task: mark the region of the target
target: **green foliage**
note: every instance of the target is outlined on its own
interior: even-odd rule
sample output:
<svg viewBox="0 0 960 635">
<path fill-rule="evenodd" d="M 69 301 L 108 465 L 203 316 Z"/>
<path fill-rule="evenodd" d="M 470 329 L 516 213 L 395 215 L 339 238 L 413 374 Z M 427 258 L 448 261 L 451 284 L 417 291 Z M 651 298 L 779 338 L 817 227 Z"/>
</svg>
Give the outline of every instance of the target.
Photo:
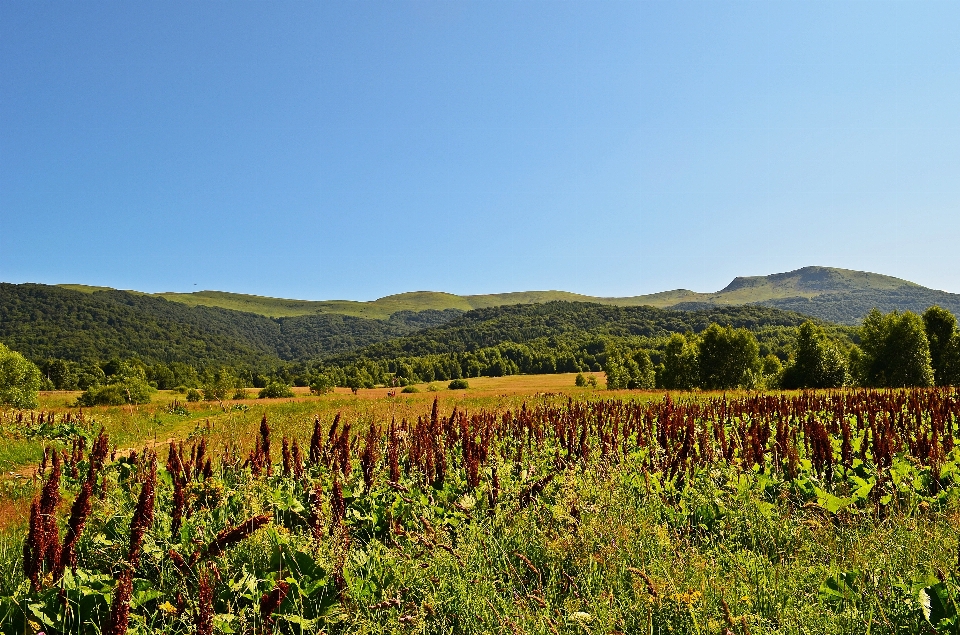
<svg viewBox="0 0 960 635">
<path fill-rule="evenodd" d="M 22 355 L 0 344 L 0 405 L 8 406 L 19 409 L 30 409 L 36 407 L 38 394 L 41 386 L 42 376 L 39 369 Z"/>
<path fill-rule="evenodd" d="M 909 311 L 901 313 L 897 311 L 884 315 L 874 309 L 864 320 L 861 330 L 861 354 L 857 352 L 857 365 L 855 373 L 863 385 L 877 387 L 930 386 L 934 384 L 934 374 L 924 321 L 916 314 Z"/>
<path fill-rule="evenodd" d="M 453 390 L 464 390 L 469 388 L 469 384 L 467 380 L 463 379 L 453 379 L 448 385 L 448 389 Z"/>
<path fill-rule="evenodd" d="M 583 373 L 578 373 L 575 379 L 575 385 L 578 387 L 584 387 L 587 385 L 587 381 Z"/>
<path fill-rule="evenodd" d="M 762 361 L 762 372 L 765 382 L 766 387 L 780 387 L 780 379 L 783 372 L 783 366 L 779 358 L 772 354 L 767 354 Z"/>
<path fill-rule="evenodd" d="M 730 389 L 756 386 L 760 376 L 762 367 L 759 355 L 759 346 L 754 335 L 745 329 L 735 329 L 730 326 L 723 327 L 712 323 L 701 335 L 698 346 L 701 385 L 707 389 Z"/>
<path fill-rule="evenodd" d="M 209 401 L 222 401 L 237 388 L 243 388 L 242 382 L 233 373 L 231 369 L 225 368 L 221 368 L 214 371 L 206 373 L 203 378 L 201 390 L 204 400 Z"/>
<path fill-rule="evenodd" d="M 656 373 L 648 353 L 644 350 L 639 350 L 630 355 L 625 355 L 621 353 L 615 353 L 608 356 L 606 366 L 607 389 L 613 390 L 620 389 L 651 389 L 655 387 Z"/>
<path fill-rule="evenodd" d="M 77 400 L 77 406 L 86 407 L 101 405 L 114 406 L 128 404 L 143 404 L 151 402 L 151 394 L 154 389 L 143 380 L 133 379 L 126 379 L 108 385 L 88 388 Z"/>
<path fill-rule="evenodd" d="M 189 388 L 186 392 L 186 398 L 188 402 L 199 402 L 202 398 L 202 394 L 197 389 L 193 388 Z"/>
<path fill-rule="evenodd" d="M 960 381 L 960 334 L 957 329 L 957 320 L 951 312 L 938 306 L 932 306 L 924 312 L 923 317 L 925 330 L 930 349 L 931 364 L 934 371 L 935 382 L 937 386 L 957 385 Z"/>
<path fill-rule="evenodd" d="M 335 384 L 333 379 L 326 373 L 320 373 L 312 378 L 309 384 L 310 389 L 312 394 L 320 395 L 328 393 L 332 391 Z"/>
<path fill-rule="evenodd" d="M 801 325 L 798 330 L 795 353 L 791 364 L 784 370 L 782 382 L 783 387 L 788 389 L 805 388 L 831 388 L 843 386 L 848 382 L 847 364 L 845 357 L 836 345 L 828 341 L 822 328 L 809 321 Z"/>
<path fill-rule="evenodd" d="M 420 391 L 417 387 L 412 385 L 409 385 L 402 388 L 401 393 L 419 393 Z"/>
<path fill-rule="evenodd" d="M 89 407 L 99 405 L 145 404 L 150 402 L 152 394 L 156 390 L 147 383 L 144 365 L 134 360 L 114 360 L 106 365 L 107 377 L 107 384 L 102 386 L 91 386 L 78 398 L 77 405 Z"/>
<path fill-rule="evenodd" d="M 264 369 L 280 360 L 304 360 L 354 350 L 370 344 L 441 324 L 459 315 L 461 311 L 400 312 L 388 319 L 371 319 L 326 313 L 272 318 L 253 313 L 207 306 L 191 306 L 148 295 L 112 290 L 103 290 L 87 293 L 56 286 L 0 283 L 0 340 L 34 360 L 55 359 L 70 360 L 124 358 L 137 356 L 150 365 L 165 364 L 174 377 L 158 366 L 151 381 L 160 384 L 197 386 L 197 382 L 178 375 L 174 363 L 185 363 L 198 368 L 206 366 L 242 366 Z"/>
<path fill-rule="evenodd" d="M 658 383 L 658 387 L 673 389 L 690 390 L 700 385 L 700 371 L 698 351 L 695 342 L 691 342 L 686 336 L 679 333 L 675 333 L 670 336 L 662 355 L 662 366 Z"/>
<path fill-rule="evenodd" d="M 159 456 L 155 504 L 136 561 L 128 557 L 132 520 L 149 476 L 149 458 L 112 460 L 96 477 L 91 513 L 76 545 L 76 564 L 55 581 L 42 564 L 36 591 L 22 572 L 23 538 L 11 532 L 0 534 L 0 634 L 107 632 L 119 571 L 133 573 L 130 632 L 193 635 L 207 607 L 219 633 L 465 633 L 568 633 L 865 633 L 889 635 L 956 632 L 960 578 L 957 569 L 960 452 L 928 454 L 910 445 L 885 457 L 881 445 L 862 448 L 857 412 L 880 412 L 876 423 L 900 438 L 911 431 L 930 439 L 930 431 L 960 400 L 956 391 L 860 392 L 798 396 L 777 395 L 695 399 L 573 401 L 546 397 L 513 410 L 509 426 L 482 426 L 460 436 L 426 423 L 389 438 L 389 412 L 347 412 L 340 422 L 353 424 L 354 436 L 341 442 L 349 468 L 308 460 L 302 475 L 285 474 L 277 457 L 280 433 L 306 447 L 316 404 L 271 406 L 274 458 L 272 474 L 244 458 L 252 442 L 225 455 L 214 445 L 212 472 L 168 470 Z M 262 409 L 239 409 L 223 416 L 236 425 L 227 435 L 232 441 L 259 427 Z M 77 479 L 64 469 L 63 498 L 71 501 L 86 479 L 83 461 Z M 186 512 L 174 532 L 175 481 L 179 478 Z M 820 439 L 831 460 L 805 449 L 808 434 Z M 826 429 L 840 421 L 856 429 L 852 436 Z M 198 590 L 203 579 L 212 591 L 204 608 Z M 723 452 L 717 430 L 738 441 Z M 476 421 L 494 423 L 495 412 L 480 409 Z M 390 475 L 390 450 L 400 453 L 396 475 Z M 432 417 L 428 401 L 409 419 Z M 445 458 L 443 478 L 436 478 L 434 457 Z M 258 531 L 241 531 L 256 517 L 264 524 Z M 269 596 L 282 587 L 284 598 L 271 606 Z M 449 420 L 441 405 L 436 422 Z"/>
<path fill-rule="evenodd" d="M 259 391 L 259 399 L 270 398 L 286 398 L 293 397 L 294 393 L 288 385 L 278 382 L 272 382 Z"/>
</svg>

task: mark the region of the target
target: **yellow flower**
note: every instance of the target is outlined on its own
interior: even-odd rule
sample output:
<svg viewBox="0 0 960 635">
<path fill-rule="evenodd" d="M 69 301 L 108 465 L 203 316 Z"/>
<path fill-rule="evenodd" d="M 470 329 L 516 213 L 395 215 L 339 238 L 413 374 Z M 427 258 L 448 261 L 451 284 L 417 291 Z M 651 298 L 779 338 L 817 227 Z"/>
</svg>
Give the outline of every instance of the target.
<svg viewBox="0 0 960 635">
<path fill-rule="evenodd" d="M 176 607 L 172 605 L 169 601 L 165 601 L 165 602 L 159 605 L 158 608 L 168 614 L 175 614 L 177 611 Z"/>
</svg>

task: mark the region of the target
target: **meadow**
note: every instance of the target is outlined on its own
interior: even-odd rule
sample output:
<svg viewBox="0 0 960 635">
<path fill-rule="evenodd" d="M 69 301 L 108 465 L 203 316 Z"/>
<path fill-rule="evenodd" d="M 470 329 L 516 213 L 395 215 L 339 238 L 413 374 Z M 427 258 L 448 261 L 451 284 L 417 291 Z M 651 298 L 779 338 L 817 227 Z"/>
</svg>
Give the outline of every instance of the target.
<svg viewBox="0 0 960 635">
<path fill-rule="evenodd" d="M 44 393 L 39 412 L 2 414 L 3 511 L 0 515 L 0 633 L 49 633 L 906 633 L 957 632 L 960 575 L 958 515 L 960 394 L 952 389 L 700 393 L 613 391 L 574 387 L 574 374 L 471 379 L 468 391 L 452 391 L 439 383 L 390 397 L 384 388 L 287 399 L 184 404 L 176 393 L 163 392 L 148 406 L 70 409 L 71 393 Z"/>
</svg>

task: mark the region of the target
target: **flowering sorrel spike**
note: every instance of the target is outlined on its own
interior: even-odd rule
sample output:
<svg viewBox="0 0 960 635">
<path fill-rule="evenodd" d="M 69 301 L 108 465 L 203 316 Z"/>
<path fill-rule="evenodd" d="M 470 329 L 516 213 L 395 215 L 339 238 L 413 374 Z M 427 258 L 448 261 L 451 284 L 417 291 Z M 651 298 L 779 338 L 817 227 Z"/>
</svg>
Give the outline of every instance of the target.
<svg viewBox="0 0 960 635">
<path fill-rule="evenodd" d="M 156 483 L 156 456 L 152 455 L 149 460 L 149 471 L 140 493 L 137 506 L 130 526 L 130 543 L 128 553 L 128 562 L 134 567 L 138 564 L 144 533 L 152 526 L 154 515 L 155 489 Z"/>
<path fill-rule="evenodd" d="M 203 551 L 198 554 L 201 557 L 215 557 L 221 554 L 228 547 L 239 542 L 252 534 L 265 525 L 269 523 L 272 517 L 268 514 L 253 517 L 238 526 L 221 531 L 215 538 Z"/>
<path fill-rule="evenodd" d="M 287 595 L 289 590 L 289 584 L 279 579 L 274 588 L 262 596 L 260 602 L 260 608 L 261 618 L 267 623 L 272 623 L 271 615 L 280 607 Z"/>
<path fill-rule="evenodd" d="M 110 621 L 107 627 L 104 631 L 106 635 L 126 635 L 128 629 L 129 621 L 130 601 L 132 593 L 132 589 L 133 575 L 131 569 L 126 569 L 119 578 L 113 593 L 113 600 L 110 615 Z"/>
</svg>

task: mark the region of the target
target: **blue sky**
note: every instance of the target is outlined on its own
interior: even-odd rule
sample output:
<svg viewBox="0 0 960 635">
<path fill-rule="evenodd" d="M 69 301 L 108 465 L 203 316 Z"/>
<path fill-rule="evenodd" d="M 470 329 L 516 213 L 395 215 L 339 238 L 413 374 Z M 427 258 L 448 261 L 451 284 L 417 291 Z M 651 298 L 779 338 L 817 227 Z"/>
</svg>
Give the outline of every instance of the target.
<svg viewBox="0 0 960 635">
<path fill-rule="evenodd" d="M 885 273 L 960 293 L 960 6 L 954 3 L 828 2 L 520 2 L 196 3 L 0 3 L 0 281 L 74 282 L 153 291 L 211 289 L 310 299 L 367 299 L 423 288 L 464 294 L 559 288 L 594 295 L 631 295 L 683 287 L 705 292 L 721 288 L 737 275 L 761 275 L 817 264 Z"/>
</svg>

